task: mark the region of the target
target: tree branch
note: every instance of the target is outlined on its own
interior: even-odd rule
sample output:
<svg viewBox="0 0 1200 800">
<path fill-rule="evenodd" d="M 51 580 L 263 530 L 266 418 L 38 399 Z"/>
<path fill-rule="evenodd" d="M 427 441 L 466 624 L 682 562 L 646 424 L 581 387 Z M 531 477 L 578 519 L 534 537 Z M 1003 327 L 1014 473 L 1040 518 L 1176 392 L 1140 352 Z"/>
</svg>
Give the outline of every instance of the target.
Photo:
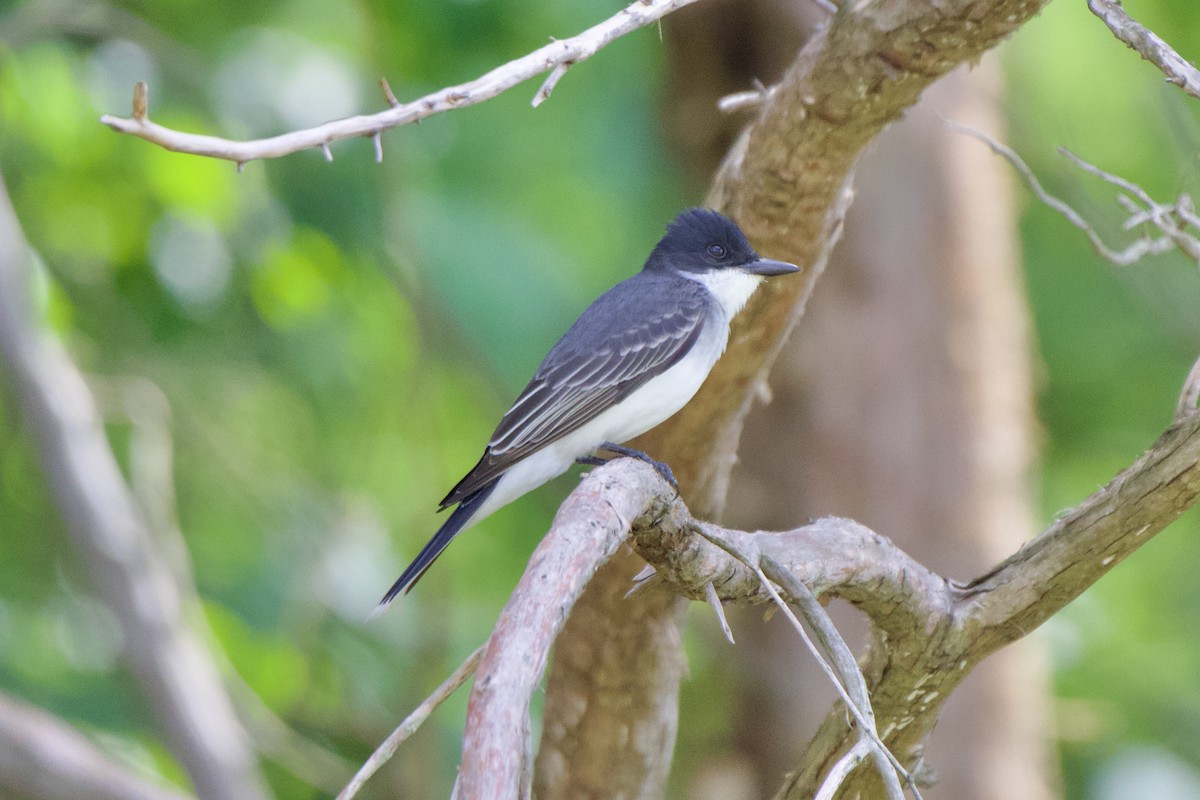
<svg viewBox="0 0 1200 800">
<path fill-rule="evenodd" d="M 554 41 L 520 58 L 498 67 L 473 81 L 445 88 L 408 103 L 399 103 L 384 83 L 389 108 L 375 114 L 355 116 L 264 139 L 239 141 L 177 131 L 154 123 L 149 119 L 146 85 L 140 82 L 135 88 L 132 115 L 127 119 L 104 114 L 99 121 L 117 131 L 139 137 L 172 151 L 228 160 L 240 165 L 253 160 L 279 157 L 307 149 L 321 148 L 327 160 L 332 160 L 329 143 L 347 138 L 370 137 L 375 139 L 377 160 L 381 160 L 382 153 L 379 137 L 382 131 L 412 123 L 436 114 L 481 103 L 546 71 L 552 73 L 535 95 L 532 103 L 535 107 L 546 100 L 570 66 L 589 58 L 615 39 L 657 21 L 671 12 L 697 0 L 636 0 L 618 14 L 572 38 Z"/>
<path fill-rule="evenodd" d="M 91 392 L 61 344 L 36 322 L 30 302 L 28 276 L 31 256 L 0 176 L 0 355 L 7 364 L 25 418 L 40 447 L 43 467 L 65 522 L 101 597 L 121 623 L 126 657 L 174 752 L 189 773 L 199 797 L 216 800 L 266 797 L 266 791 L 247 737 L 202 640 L 184 621 L 188 608 L 113 455 Z"/>
<path fill-rule="evenodd" d="M 595 469 L 561 506 L 549 532 L 534 552 L 529 564 L 495 626 L 478 671 L 469 702 L 462 764 L 455 796 L 461 800 L 527 796 L 532 763 L 517 754 L 526 753 L 529 728 L 529 702 L 540 681 L 551 647 L 570 610 L 598 568 L 621 547 L 633 519 L 642 513 L 652 499 L 665 492 L 657 471 L 629 471 L 624 459 Z"/>
<path fill-rule="evenodd" d="M 409 738 L 439 706 L 473 675 L 479 664 L 486 644 L 477 647 L 452 674 L 402 722 L 374 752 L 337 796 L 336 800 L 352 800 L 363 786 L 394 754 L 401 744 Z"/>
<path fill-rule="evenodd" d="M 923 744 L 949 694 L 980 661 L 995 650 L 1029 633 L 1200 499 L 1200 413 L 1167 430 L 1148 452 L 1106 486 L 990 572 L 967 585 L 954 584 L 929 571 L 879 535 L 852 521 L 829 518 L 783 533 L 739 532 L 699 521 L 650 466 L 624 458 L 593 471 L 564 503 L 498 623 L 472 696 L 459 797 L 519 796 L 528 765 L 518 754 L 525 752 L 529 705 L 556 631 L 577 599 L 587 576 L 616 551 L 627 530 L 634 548 L 656 569 L 655 579 L 693 600 L 704 601 L 713 594 L 726 603 L 768 603 L 771 591 L 757 571 L 722 548 L 750 555 L 771 571 L 791 603 L 805 599 L 787 575 L 792 572 L 814 595 L 845 598 L 869 616 L 876 632 L 863 669 L 882 740 L 909 770 L 920 770 Z M 856 766 L 864 759 L 858 732 L 846 724 L 846 709 L 839 702 L 809 746 L 802 771 L 789 776 L 780 797 L 811 797 L 821 790 L 831 769 L 852 771 L 839 796 L 873 796 L 879 773 Z M 542 769 L 563 768 L 562 763 L 540 761 Z"/>
<path fill-rule="evenodd" d="M 763 286 L 734 322 L 727 351 L 695 398 L 671 419 L 632 445 L 670 463 L 695 514 L 715 518 L 723 504 L 743 422 L 788 332 L 797 321 L 836 240 L 850 196 L 850 177 L 859 154 L 884 127 L 903 114 L 932 82 L 960 63 L 973 61 L 1035 15 L 1048 0 L 924 0 L 844 4 L 825 29 L 815 34 L 777 85 L 763 95 L 757 116 L 731 149 L 706 201 L 736 219 L 760 252 L 801 265 L 802 274 Z M 548 685 L 538 779 L 553 770 L 563 779 L 553 785 L 538 783 L 543 800 L 578 797 L 587 791 L 589 764 L 625 762 L 623 731 L 656 727 L 658 738 L 673 740 L 682 657 L 674 624 L 681 607 L 656 591 L 624 600 L 630 579 L 641 567 L 636 560 L 617 557 L 597 575 L 562 633 Z M 630 796 L 661 794 L 671 748 L 664 748 L 666 762 L 635 778 L 632 767 L 621 775 Z M 621 714 L 578 715 L 577 707 L 616 709 L 627 696 L 648 697 L 657 692 L 658 703 L 636 703 Z M 590 660 L 563 657 L 563 653 L 591 656 Z M 646 658 L 650 646 L 659 651 L 656 659 Z"/>
<path fill-rule="evenodd" d="M 1162 254 L 1176 249 L 1200 267 L 1200 239 L 1193 229 L 1200 233 L 1200 218 L 1196 214 L 1192 200 L 1188 194 L 1182 192 L 1174 203 L 1158 203 L 1140 186 L 1128 180 L 1104 171 L 1063 148 L 1058 151 L 1082 170 L 1124 191 L 1116 200 L 1130 215 L 1124 225 L 1125 230 L 1146 226 L 1162 234 L 1158 239 L 1147 233 L 1137 238 L 1122 250 L 1115 250 L 1107 245 L 1091 223 L 1081 214 L 1064 201 L 1048 192 L 1042 185 L 1033 171 L 1015 151 L 981 132 L 948 120 L 946 124 L 954 130 L 976 139 L 1007 161 L 1020 174 L 1040 202 L 1056 211 L 1087 236 L 1096 254 L 1116 266 L 1128 266 L 1148 255 Z"/>
<path fill-rule="evenodd" d="M 1200 72 L 1161 38 L 1129 16 L 1117 0 L 1088 0 L 1089 9 L 1106 24 L 1117 38 L 1157 67 L 1167 76 L 1167 80 L 1181 88 L 1190 95 L 1200 99 Z"/>
<path fill-rule="evenodd" d="M 186 800 L 188 795 L 147 782 L 112 760 L 73 727 L 43 710 L 0 694 L 0 794 L 42 800 Z"/>
</svg>

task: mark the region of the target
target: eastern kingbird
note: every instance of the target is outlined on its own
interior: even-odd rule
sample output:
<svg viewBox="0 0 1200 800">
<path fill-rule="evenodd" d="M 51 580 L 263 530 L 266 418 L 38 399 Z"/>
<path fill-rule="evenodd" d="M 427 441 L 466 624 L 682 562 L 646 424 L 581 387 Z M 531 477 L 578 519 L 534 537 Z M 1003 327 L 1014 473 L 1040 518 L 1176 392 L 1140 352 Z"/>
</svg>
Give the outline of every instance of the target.
<svg viewBox="0 0 1200 800">
<path fill-rule="evenodd" d="M 461 530 L 564 472 L 575 462 L 598 463 L 595 452 L 602 449 L 651 461 L 673 484 L 669 469 L 641 453 L 618 446 L 670 418 L 694 396 L 727 345 L 731 321 L 765 277 L 798 272 L 797 266 L 759 257 L 735 222 L 715 211 L 694 207 L 679 214 L 650 254 L 642 271 L 599 296 L 550 350 L 533 377 L 500 422 L 477 465 L 441 501 L 440 510 L 458 506 L 381 600 L 378 611 L 409 590 Z"/>
</svg>

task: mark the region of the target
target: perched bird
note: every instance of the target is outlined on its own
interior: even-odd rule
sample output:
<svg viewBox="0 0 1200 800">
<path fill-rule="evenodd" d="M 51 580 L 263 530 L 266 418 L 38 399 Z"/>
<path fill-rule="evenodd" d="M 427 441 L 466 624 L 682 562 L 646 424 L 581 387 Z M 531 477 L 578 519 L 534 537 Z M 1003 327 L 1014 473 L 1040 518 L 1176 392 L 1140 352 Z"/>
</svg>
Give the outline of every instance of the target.
<svg viewBox="0 0 1200 800">
<path fill-rule="evenodd" d="M 642 271 L 602 294 L 552 347 L 527 386 L 501 420 L 477 465 L 441 500 L 440 509 L 458 506 L 381 600 L 378 611 L 410 589 L 459 532 L 512 501 L 566 471 L 574 462 L 599 463 L 598 449 L 648 460 L 674 484 L 669 468 L 642 453 L 618 446 L 669 419 L 694 396 L 727 345 L 731 321 L 765 277 L 797 272 L 797 266 L 759 257 L 735 222 L 715 211 L 694 207 L 679 214 L 649 256 Z"/>
</svg>

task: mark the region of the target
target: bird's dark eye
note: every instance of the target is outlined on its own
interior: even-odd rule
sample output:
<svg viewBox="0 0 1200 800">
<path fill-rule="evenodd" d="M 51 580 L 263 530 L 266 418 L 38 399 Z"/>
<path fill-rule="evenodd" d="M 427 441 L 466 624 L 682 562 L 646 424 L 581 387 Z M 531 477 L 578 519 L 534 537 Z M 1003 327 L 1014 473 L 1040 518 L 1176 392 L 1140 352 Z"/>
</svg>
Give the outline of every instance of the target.
<svg viewBox="0 0 1200 800">
<path fill-rule="evenodd" d="M 707 248 L 707 253 L 712 257 L 716 259 L 722 259 L 726 257 L 727 252 L 724 246 L 715 243 L 709 245 Z"/>
</svg>

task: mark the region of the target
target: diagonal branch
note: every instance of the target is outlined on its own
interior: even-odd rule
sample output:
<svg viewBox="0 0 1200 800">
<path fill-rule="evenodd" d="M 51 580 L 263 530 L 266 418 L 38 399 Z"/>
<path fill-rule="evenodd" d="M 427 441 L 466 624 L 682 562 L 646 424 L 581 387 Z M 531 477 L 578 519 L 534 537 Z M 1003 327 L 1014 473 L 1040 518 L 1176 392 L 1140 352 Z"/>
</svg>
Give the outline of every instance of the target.
<svg viewBox="0 0 1200 800">
<path fill-rule="evenodd" d="M 382 156 L 378 137 L 382 131 L 419 121 L 432 115 L 481 103 L 547 71 L 552 72 L 533 99 L 534 107 L 546 100 L 569 67 L 589 58 L 615 39 L 659 20 L 671 12 L 697 0 L 636 0 L 616 15 L 574 37 L 554 41 L 520 58 L 498 67 L 472 81 L 443 89 L 407 103 L 399 103 L 385 85 L 384 91 L 390 107 L 374 114 L 350 117 L 264 139 L 240 141 L 178 131 L 153 123 L 149 118 L 146 86 L 140 82 L 135 89 L 132 115 L 128 119 L 105 114 L 99 121 L 117 131 L 139 137 L 172 151 L 233 161 L 240 165 L 253 160 L 279 157 L 307 149 L 320 148 L 328 161 L 332 159 L 329 143 L 347 138 L 370 137 L 375 139 L 377 161 Z"/>
<path fill-rule="evenodd" d="M 958 132 L 976 139 L 1005 160 L 1020 174 L 1039 201 L 1060 214 L 1071 224 L 1085 234 L 1097 255 L 1116 266 L 1130 266 L 1148 255 L 1162 254 L 1176 249 L 1200 267 L 1200 219 L 1196 215 L 1190 195 L 1183 193 L 1172 203 L 1158 203 L 1141 187 L 1133 182 L 1107 172 L 1080 158 L 1063 147 L 1059 152 L 1084 171 L 1126 192 L 1117 196 L 1118 203 L 1130 214 L 1124 225 L 1125 229 L 1144 227 L 1151 229 L 1119 251 L 1106 244 L 1091 222 L 1068 204 L 1045 189 L 1033 171 L 1015 151 L 981 132 L 948 120 L 947 126 Z M 1163 235 L 1156 238 L 1150 234 L 1154 229 Z"/>
<path fill-rule="evenodd" d="M 754 555 L 791 602 L 804 603 L 806 594 L 847 599 L 871 618 L 876 636 L 862 663 L 880 739 L 909 771 L 919 771 L 923 746 L 946 699 L 971 670 L 993 651 L 1029 633 L 1200 499 L 1200 414 L 1192 414 L 1166 431 L 1148 452 L 1110 483 L 986 575 L 966 585 L 953 584 L 920 565 L 881 536 L 852 521 L 829 518 L 783 533 L 733 531 L 698 521 L 651 467 L 623 458 L 593 471 L 564 503 L 498 623 L 472 694 L 459 791 L 464 798 L 519 794 L 529 770 L 526 751 L 529 704 L 547 660 L 548 649 L 589 576 L 615 553 L 627 532 L 636 550 L 655 568 L 654 582 L 700 602 L 715 596 L 726 603 L 770 602 L 772 593 L 759 570 L 726 551 Z M 802 759 L 803 769 L 789 777 L 779 797 L 814 797 L 835 772 L 849 774 L 838 796 L 875 796 L 879 773 L 861 768 L 866 756 L 858 731 L 847 723 L 847 710 L 840 702 L 830 713 Z M 557 769 L 556 761 L 544 761 L 541 769 Z M 662 594 L 650 588 L 640 594 Z"/>
<path fill-rule="evenodd" d="M 82 797 L 91 800 L 188 800 L 183 793 L 147 782 L 111 759 L 74 728 L 43 710 L 0 694 L 0 795 L 7 797 L 16 796 L 33 800 L 77 800 Z"/>
<path fill-rule="evenodd" d="M 1088 0 L 1089 9 L 1106 24 L 1117 38 L 1161 70 L 1167 77 L 1168 81 L 1180 87 L 1191 96 L 1200 98 L 1200 71 L 1180 55 L 1168 44 L 1153 32 L 1130 17 L 1117 0 Z"/>
<path fill-rule="evenodd" d="M 168 740 L 201 798 L 242 800 L 267 796 L 252 748 L 203 641 L 185 620 L 193 610 L 185 601 L 111 450 L 92 394 L 64 347 L 34 319 L 28 277 L 32 257 L 0 178 L 0 356 L 15 386 L 23 415 L 39 445 L 43 468 L 69 531 L 100 596 L 122 625 L 126 657 Z"/>
<path fill-rule="evenodd" d="M 366 783 L 395 753 L 401 744 L 409 738 L 440 705 L 473 675 L 479 664 L 487 643 L 476 648 L 464 661 L 435 691 L 412 712 L 403 721 L 373 753 L 337 796 L 336 800 L 352 800 Z"/>
</svg>

